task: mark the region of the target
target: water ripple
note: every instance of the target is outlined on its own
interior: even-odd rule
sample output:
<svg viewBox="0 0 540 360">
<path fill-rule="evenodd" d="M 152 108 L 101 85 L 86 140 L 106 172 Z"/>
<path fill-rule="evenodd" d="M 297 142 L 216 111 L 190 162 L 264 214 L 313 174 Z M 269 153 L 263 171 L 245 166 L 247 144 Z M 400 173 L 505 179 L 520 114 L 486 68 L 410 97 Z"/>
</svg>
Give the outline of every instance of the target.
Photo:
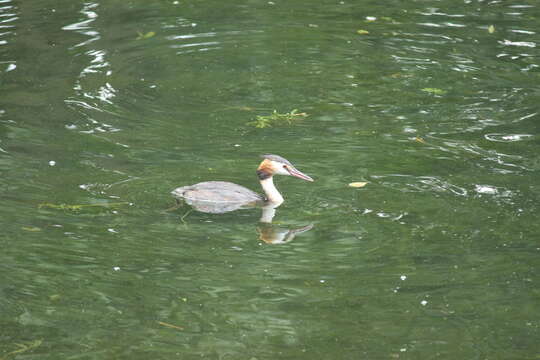
<svg viewBox="0 0 540 360">
<path fill-rule="evenodd" d="M 505 39 L 501 41 L 498 41 L 499 44 L 506 46 L 513 46 L 528 47 L 532 48 L 536 47 L 536 43 L 532 42 L 522 41 L 512 41 Z"/>
<path fill-rule="evenodd" d="M 116 132 L 121 130 L 115 125 L 111 125 L 96 119 L 100 113 L 104 114 L 115 115 L 115 109 L 110 107 L 118 92 L 109 79 L 113 74 L 108 50 L 96 47 L 95 43 L 102 37 L 95 22 L 99 17 L 99 3 L 85 3 L 79 13 L 84 16 L 83 20 L 63 26 L 61 30 L 75 32 L 84 35 L 85 39 L 69 48 L 74 51 L 81 51 L 76 55 L 83 55 L 87 59 L 86 66 L 83 66 L 73 87 L 75 95 L 63 101 L 88 120 L 84 125 L 78 124 L 67 124 L 66 128 L 79 130 L 83 133 L 92 133 Z"/>
<path fill-rule="evenodd" d="M 6 5 L 0 7 L 0 46 L 8 45 L 12 39 L 15 34 L 16 25 L 13 23 L 20 19 L 17 13 L 18 8 L 12 5 Z M 17 68 L 16 61 L 10 60 L 1 60 L 0 65 L 5 65 L 4 72 L 9 72 L 14 70 Z M 2 1 L 0 4 L 10 2 L 8 1 Z"/>
<path fill-rule="evenodd" d="M 447 192 L 459 196 L 466 196 L 468 193 L 466 189 L 453 184 L 438 177 L 428 176 L 417 176 L 398 174 L 391 174 L 389 175 L 375 175 L 371 177 L 378 180 L 381 185 L 404 192 L 424 192 L 428 191 L 439 192 Z"/>
<path fill-rule="evenodd" d="M 485 139 L 496 142 L 512 142 L 521 141 L 529 139 L 535 135 L 527 134 L 498 134 L 494 133 L 492 134 L 488 134 L 484 135 Z"/>
<path fill-rule="evenodd" d="M 520 163 L 526 162 L 523 156 L 514 154 L 508 154 L 492 149 L 486 149 L 477 144 L 471 143 L 467 141 L 454 140 L 444 139 L 436 146 L 435 141 L 431 144 L 440 151 L 447 153 L 453 154 L 455 159 L 459 161 L 472 161 L 471 155 L 478 158 L 474 159 L 476 166 L 488 168 L 492 171 L 505 174 L 525 171 L 529 171 L 530 169 Z M 493 137 L 496 139 L 499 137 Z"/>
</svg>

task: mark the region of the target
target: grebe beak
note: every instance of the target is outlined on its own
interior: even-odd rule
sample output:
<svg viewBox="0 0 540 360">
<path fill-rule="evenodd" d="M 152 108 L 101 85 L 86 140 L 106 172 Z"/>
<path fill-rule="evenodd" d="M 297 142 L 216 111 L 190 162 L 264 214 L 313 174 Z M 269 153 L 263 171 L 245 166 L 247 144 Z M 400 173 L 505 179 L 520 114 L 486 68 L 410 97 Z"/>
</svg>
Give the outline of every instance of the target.
<svg viewBox="0 0 540 360">
<path fill-rule="evenodd" d="M 291 166 L 287 166 L 287 168 L 286 168 L 290 175 L 307 181 L 313 182 L 314 180 L 309 176 L 303 173 L 295 168 Z"/>
</svg>

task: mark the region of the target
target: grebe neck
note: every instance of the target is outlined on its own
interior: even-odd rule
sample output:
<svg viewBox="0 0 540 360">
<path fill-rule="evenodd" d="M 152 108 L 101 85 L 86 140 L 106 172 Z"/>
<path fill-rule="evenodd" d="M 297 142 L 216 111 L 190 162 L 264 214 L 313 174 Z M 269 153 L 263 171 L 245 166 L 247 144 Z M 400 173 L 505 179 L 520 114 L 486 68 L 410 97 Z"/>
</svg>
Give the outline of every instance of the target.
<svg viewBox="0 0 540 360">
<path fill-rule="evenodd" d="M 265 179 L 261 179 L 260 182 L 262 188 L 266 196 L 267 202 L 271 204 L 275 207 L 277 207 L 282 204 L 284 200 L 282 196 L 275 186 L 273 182 L 273 177 L 271 176 Z"/>
</svg>

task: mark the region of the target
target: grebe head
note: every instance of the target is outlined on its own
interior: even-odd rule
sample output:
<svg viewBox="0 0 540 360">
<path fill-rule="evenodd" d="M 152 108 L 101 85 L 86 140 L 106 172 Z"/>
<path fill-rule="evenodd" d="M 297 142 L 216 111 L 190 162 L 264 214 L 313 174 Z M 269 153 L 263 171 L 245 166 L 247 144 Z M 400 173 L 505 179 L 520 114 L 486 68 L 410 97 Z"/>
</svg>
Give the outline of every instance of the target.
<svg viewBox="0 0 540 360">
<path fill-rule="evenodd" d="M 303 173 L 294 167 L 289 161 L 282 157 L 277 155 L 268 154 L 260 156 L 264 159 L 259 166 L 257 170 L 257 174 L 260 180 L 264 180 L 269 178 L 275 175 L 281 175 L 292 176 L 308 181 L 314 181 L 311 177 Z"/>
</svg>

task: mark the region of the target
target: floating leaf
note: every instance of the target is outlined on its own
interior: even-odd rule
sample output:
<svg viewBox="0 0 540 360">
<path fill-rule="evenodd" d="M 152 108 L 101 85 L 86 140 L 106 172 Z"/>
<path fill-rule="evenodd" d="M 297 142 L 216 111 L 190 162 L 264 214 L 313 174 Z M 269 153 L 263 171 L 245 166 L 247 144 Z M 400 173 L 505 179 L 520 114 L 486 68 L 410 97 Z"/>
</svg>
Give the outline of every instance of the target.
<svg viewBox="0 0 540 360">
<path fill-rule="evenodd" d="M 426 144 L 426 142 L 423 138 L 419 137 L 415 137 L 414 140 L 416 142 L 423 143 L 421 144 Z"/>
<path fill-rule="evenodd" d="M 420 90 L 426 92 L 436 95 L 442 95 L 446 94 L 446 91 L 438 88 L 424 88 Z"/>
<path fill-rule="evenodd" d="M 160 321 L 158 321 L 158 325 L 159 324 L 163 326 L 179 330 L 183 330 L 185 328 L 175 325 Z"/>
<path fill-rule="evenodd" d="M 363 187 L 367 185 L 367 182 L 352 182 L 347 185 L 350 187 L 359 188 Z"/>
<path fill-rule="evenodd" d="M 488 28 L 488 32 L 491 34 L 495 32 L 495 28 L 494 25 L 490 25 Z"/>
<path fill-rule="evenodd" d="M 139 40 L 148 39 L 156 35 L 157 34 L 153 31 L 152 31 L 145 33 L 137 32 L 138 36 L 137 36 L 136 40 Z"/>
<path fill-rule="evenodd" d="M 359 29 L 358 31 L 357 29 L 357 34 L 364 35 L 370 34 L 369 33 L 369 31 L 363 29 Z"/>
<path fill-rule="evenodd" d="M 30 226 L 32 227 L 21 227 L 21 229 L 26 231 L 33 232 L 38 232 L 42 230 L 41 228 Z"/>
<path fill-rule="evenodd" d="M 412 74 L 395 73 L 393 74 L 391 74 L 390 77 L 395 78 L 409 78 L 413 76 Z"/>
</svg>

